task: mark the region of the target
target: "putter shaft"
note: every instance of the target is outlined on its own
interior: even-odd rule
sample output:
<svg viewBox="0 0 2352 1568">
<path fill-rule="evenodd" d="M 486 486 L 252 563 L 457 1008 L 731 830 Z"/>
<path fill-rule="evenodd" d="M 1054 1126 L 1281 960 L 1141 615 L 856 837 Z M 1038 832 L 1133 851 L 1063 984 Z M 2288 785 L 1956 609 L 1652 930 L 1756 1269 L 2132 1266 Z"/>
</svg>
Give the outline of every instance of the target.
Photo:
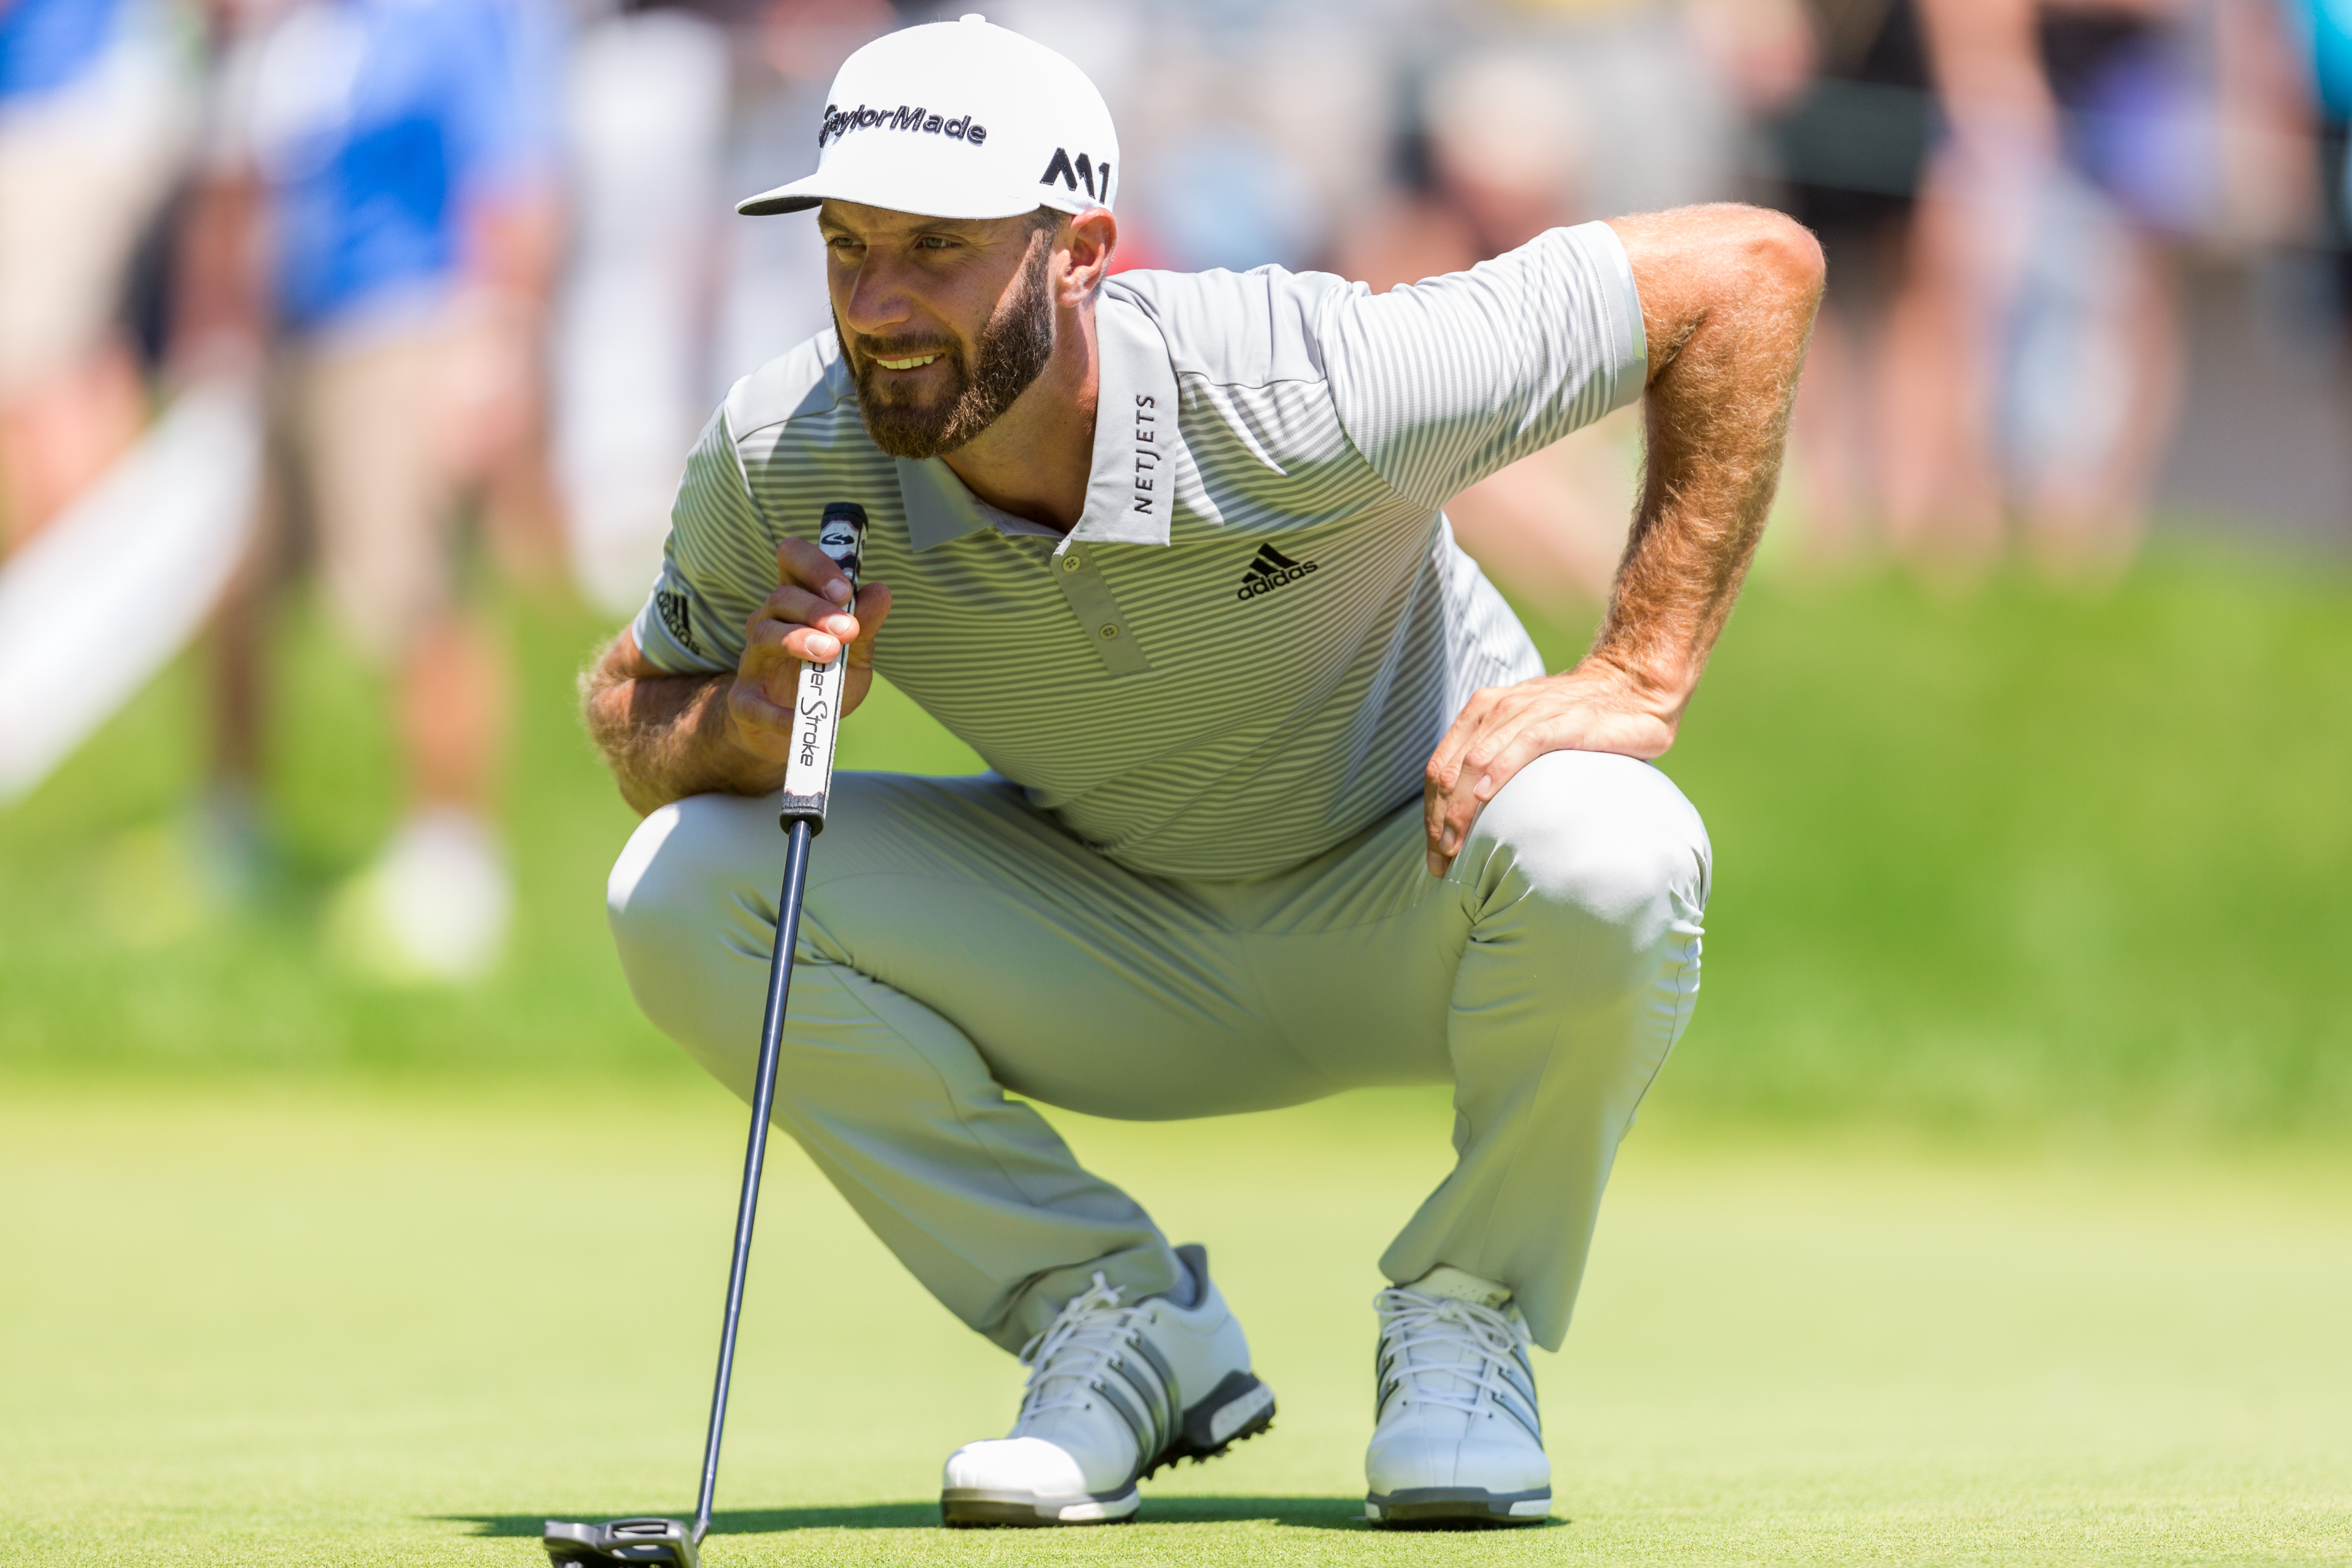
<svg viewBox="0 0 2352 1568">
<path fill-rule="evenodd" d="M 732 1367 L 772 1104 L 798 927 L 814 826 L 807 818 L 796 818 L 788 825 L 788 844 L 753 1094 L 751 1114 L 716 1376 L 692 1537 L 698 1548 L 709 1528 Z"/>
<path fill-rule="evenodd" d="M 664 1518 L 632 1518 L 596 1525 L 550 1520 L 542 1536 L 552 1563 L 668 1563 L 673 1568 L 698 1568 L 699 1547 L 711 1527 L 718 1468 L 768 1136 L 773 1106 L 795 949 L 813 840 L 824 825 L 839 721 L 849 676 L 848 649 L 844 647 L 828 665 L 802 664 L 793 709 L 796 745 L 784 768 L 779 818 L 787 834 L 787 853 L 777 916 L 735 1234 L 697 1508 L 692 1523 Z M 867 519 L 856 503 L 835 502 L 824 508 L 817 545 L 837 565 L 854 589 L 859 576 Z"/>
</svg>

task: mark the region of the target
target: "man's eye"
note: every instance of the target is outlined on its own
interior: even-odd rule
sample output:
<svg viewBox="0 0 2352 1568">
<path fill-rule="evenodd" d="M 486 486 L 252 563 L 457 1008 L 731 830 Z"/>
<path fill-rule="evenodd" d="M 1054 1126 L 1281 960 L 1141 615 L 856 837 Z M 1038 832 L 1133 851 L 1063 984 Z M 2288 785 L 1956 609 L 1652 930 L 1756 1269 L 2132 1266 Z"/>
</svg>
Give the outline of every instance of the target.
<svg viewBox="0 0 2352 1568">
<path fill-rule="evenodd" d="M 950 243 L 944 236 L 924 236 L 917 241 L 920 247 L 931 250 L 943 250 L 949 247 Z"/>
</svg>

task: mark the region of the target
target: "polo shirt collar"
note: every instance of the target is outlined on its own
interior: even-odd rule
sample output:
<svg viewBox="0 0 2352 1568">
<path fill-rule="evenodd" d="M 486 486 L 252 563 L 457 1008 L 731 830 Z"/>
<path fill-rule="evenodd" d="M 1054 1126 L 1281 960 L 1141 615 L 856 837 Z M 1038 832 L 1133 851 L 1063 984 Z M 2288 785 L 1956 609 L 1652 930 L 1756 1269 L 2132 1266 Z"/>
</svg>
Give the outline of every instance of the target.
<svg viewBox="0 0 2352 1568">
<path fill-rule="evenodd" d="M 1156 324 L 1138 307 L 1107 291 L 1097 298 L 1097 326 L 1099 360 L 1096 428 L 1085 511 L 1069 536 L 1070 541 L 1168 544 L 1178 464 L 1190 461 L 1178 432 L 1176 378 L 1163 336 Z M 972 494 L 942 458 L 896 460 L 910 543 L 919 552 L 991 526 L 1010 533 L 1051 532 L 990 507 Z"/>
</svg>

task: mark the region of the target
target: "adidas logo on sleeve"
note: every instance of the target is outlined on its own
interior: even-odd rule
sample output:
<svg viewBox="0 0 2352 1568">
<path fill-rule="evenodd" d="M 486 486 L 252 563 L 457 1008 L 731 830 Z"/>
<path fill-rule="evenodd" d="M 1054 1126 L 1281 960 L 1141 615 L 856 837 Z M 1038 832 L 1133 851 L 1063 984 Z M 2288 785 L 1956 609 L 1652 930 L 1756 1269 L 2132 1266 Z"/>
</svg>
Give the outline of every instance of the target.
<svg viewBox="0 0 2352 1568">
<path fill-rule="evenodd" d="M 688 602 L 683 594 L 667 590 L 656 590 L 654 603 L 663 625 L 688 652 L 698 656 L 702 651 L 691 629 Z"/>
<path fill-rule="evenodd" d="M 1235 595 L 1236 600 L 1246 601 L 1298 581 L 1319 569 L 1315 562 L 1299 563 L 1285 555 L 1268 543 L 1260 546 L 1255 557 L 1246 571 Z"/>
</svg>

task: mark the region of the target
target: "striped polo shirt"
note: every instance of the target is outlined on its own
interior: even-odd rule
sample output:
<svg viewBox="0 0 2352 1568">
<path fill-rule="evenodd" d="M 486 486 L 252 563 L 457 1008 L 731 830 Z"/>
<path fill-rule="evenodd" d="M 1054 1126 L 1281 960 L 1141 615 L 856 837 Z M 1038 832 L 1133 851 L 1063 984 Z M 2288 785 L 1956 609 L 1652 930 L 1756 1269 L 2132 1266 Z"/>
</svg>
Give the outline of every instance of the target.
<svg viewBox="0 0 2352 1568">
<path fill-rule="evenodd" d="M 812 537 L 827 502 L 857 501 L 870 518 L 864 576 L 893 589 L 893 609 L 875 645 L 876 668 L 1074 834 L 1136 871 L 1186 879 L 1239 879 L 1282 871 L 1347 840 L 1419 795 L 1428 755 L 1471 691 L 1542 673 L 1532 644 L 1505 603 L 1453 541 L 1441 507 L 1464 488 L 1638 396 L 1646 380 L 1645 336 L 1629 263 L 1612 231 L 1598 223 L 1551 231 L 1493 262 L 1381 294 L 1327 274 L 1128 271 L 1104 283 L 1096 304 L 1100 358 L 1097 422 L 1085 515 L 1066 535 L 989 507 L 940 460 L 898 460 L 877 450 L 863 427 L 853 375 L 828 331 L 736 384 L 688 459 L 661 573 L 634 635 L 654 666 L 675 674 L 733 669 L 751 618 L 777 584 L 774 547 L 785 536 Z"/>
</svg>

